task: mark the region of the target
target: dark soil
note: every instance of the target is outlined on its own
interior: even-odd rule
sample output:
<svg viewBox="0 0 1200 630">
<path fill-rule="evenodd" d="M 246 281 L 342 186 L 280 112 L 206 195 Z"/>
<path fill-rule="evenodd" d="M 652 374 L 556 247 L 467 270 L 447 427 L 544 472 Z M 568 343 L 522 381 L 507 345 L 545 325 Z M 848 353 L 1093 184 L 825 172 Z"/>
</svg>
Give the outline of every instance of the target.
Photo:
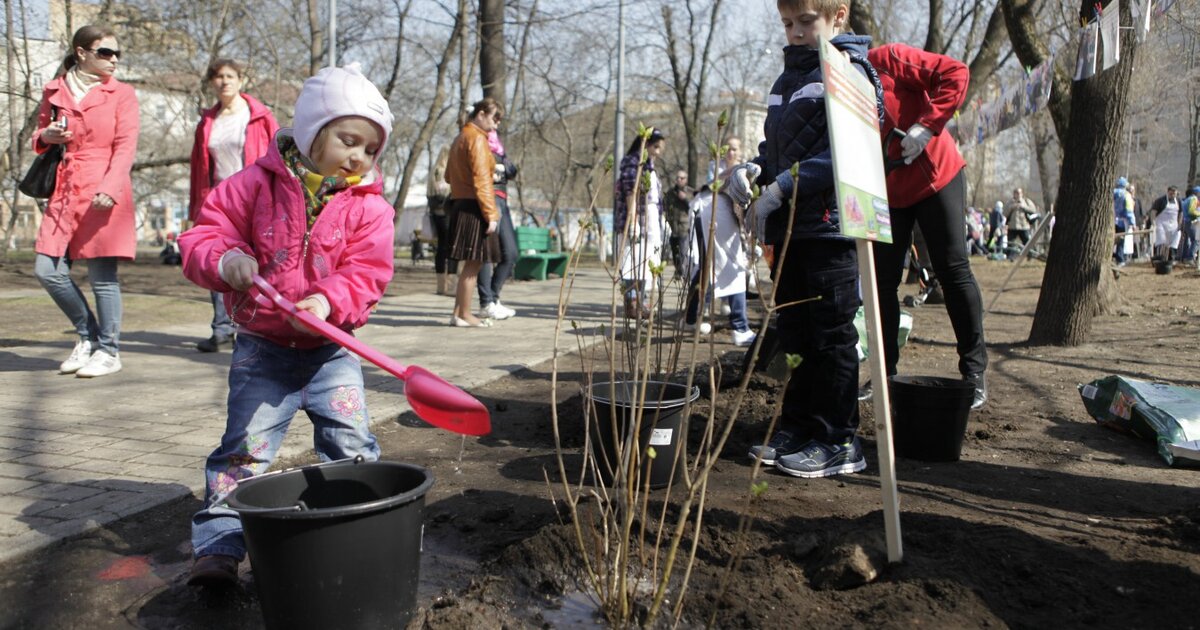
<svg viewBox="0 0 1200 630">
<path fill-rule="evenodd" d="M 1075 386 L 1112 373 L 1199 387 L 1193 360 L 1200 345 L 1199 275 L 1190 271 L 1159 277 L 1148 264 L 1125 268 L 1119 280 L 1124 302 L 1095 322 L 1091 343 L 1071 348 L 1025 345 L 1043 267 L 1035 261 L 1021 268 L 986 320 L 990 354 L 990 403 L 970 417 L 961 460 L 947 464 L 897 459 L 904 557 L 899 564 L 886 564 L 880 480 L 871 409 L 863 405 L 863 432 L 870 467 L 860 474 L 807 482 L 764 470 L 767 489 L 754 504 L 756 519 L 744 537 L 736 534 L 751 480 L 748 446 L 762 441 L 777 394 L 775 381 L 755 375 L 739 423 L 712 476 L 681 626 L 743 627 L 1010 627 L 1195 628 L 1200 622 L 1200 470 L 1168 468 L 1149 443 L 1100 427 L 1085 413 Z M 438 478 L 427 502 L 420 609 L 413 624 L 428 628 L 573 627 L 593 625 L 595 606 L 581 588 L 580 561 L 562 503 L 551 424 L 549 363 L 491 383 L 473 392 L 493 410 L 493 435 L 467 441 L 404 417 L 378 429 L 385 456 L 429 466 Z M 187 522 L 198 501 L 186 499 L 0 567 L 0 627 L 255 628 L 262 624 L 248 568 L 240 588 L 219 597 L 197 595 L 181 583 L 188 561 Z M 954 339 L 942 306 L 912 308 L 916 323 L 900 369 L 905 374 L 954 376 Z M 561 359 L 559 407 L 567 469 L 578 473 L 582 440 L 579 361 Z M 717 417 L 728 414 L 742 352 L 720 345 L 724 394 L 717 400 Z M 1012 266 L 976 259 L 975 268 L 989 303 Z M 429 291 L 431 272 L 412 273 L 400 268 L 397 287 Z M 691 427 L 698 431 L 709 410 L 704 396 L 692 409 Z M 730 580 L 726 568 L 735 552 L 741 556 Z"/>
</svg>

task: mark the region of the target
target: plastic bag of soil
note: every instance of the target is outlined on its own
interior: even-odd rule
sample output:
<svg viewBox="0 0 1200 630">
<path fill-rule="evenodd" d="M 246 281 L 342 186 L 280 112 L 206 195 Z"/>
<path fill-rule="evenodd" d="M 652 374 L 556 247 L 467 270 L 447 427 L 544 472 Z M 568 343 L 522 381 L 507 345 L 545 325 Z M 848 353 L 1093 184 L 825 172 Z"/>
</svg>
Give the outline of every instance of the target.
<svg viewBox="0 0 1200 630">
<path fill-rule="evenodd" d="M 857 346 L 859 363 L 865 361 L 869 356 L 868 339 L 866 327 L 864 307 L 859 306 L 855 315 L 854 323 L 858 333 L 859 339 Z M 913 319 L 911 313 L 901 310 L 900 315 L 897 339 L 899 348 L 903 348 L 912 329 Z"/>
<path fill-rule="evenodd" d="M 1196 389 L 1149 382 L 1113 375 L 1078 386 L 1085 408 L 1099 424 L 1157 442 L 1157 451 L 1169 465 L 1200 467 L 1200 390 Z"/>
</svg>

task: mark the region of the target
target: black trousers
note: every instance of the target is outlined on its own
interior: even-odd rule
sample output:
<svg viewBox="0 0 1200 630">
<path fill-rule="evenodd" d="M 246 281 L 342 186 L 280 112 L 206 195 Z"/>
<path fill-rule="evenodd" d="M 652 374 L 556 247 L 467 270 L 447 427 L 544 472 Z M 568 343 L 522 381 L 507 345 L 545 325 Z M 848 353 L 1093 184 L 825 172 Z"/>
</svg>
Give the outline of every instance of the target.
<svg viewBox="0 0 1200 630">
<path fill-rule="evenodd" d="M 448 214 L 442 213 L 431 213 L 430 217 L 437 241 L 435 257 L 435 273 L 440 274 L 447 273 L 452 274 L 457 273 L 457 261 L 448 258 L 450 242 Z"/>
<path fill-rule="evenodd" d="M 801 356 L 802 362 L 793 372 L 784 396 L 780 428 L 791 431 L 802 440 L 814 439 L 827 444 L 844 443 L 853 437 L 859 425 L 857 394 L 858 382 L 857 330 L 854 325 L 854 317 L 859 305 L 857 254 L 854 241 L 839 239 L 813 239 L 791 242 L 782 264 L 773 270 L 773 278 L 778 285 L 774 302 L 779 305 L 818 296 L 820 300 L 786 307 L 778 310 L 777 329 L 780 351 Z M 783 248 L 776 244 L 775 250 L 777 258 Z"/>
<path fill-rule="evenodd" d="M 907 208 L 890 208 L 894 243 L 890 244 L 874 243 L 874 249 L 887 374 L 895 374 L 899 355 L 898 340 L 899 314 L 900 310 L 897 293 L 905 258 L 911 243 L 913 224 L 918 224 L 927 242 L 933 269 L 942 287 L 947 309 L 956 338 L 960 372 L 963 376 L 983 373 L 987 368 L 988 358 L 984 339 L 982 297 L 977 283 L 972 273 L 964 238 L 965 177 L 961 171 L 948 185 L 933 195 Z"/>
</svg>

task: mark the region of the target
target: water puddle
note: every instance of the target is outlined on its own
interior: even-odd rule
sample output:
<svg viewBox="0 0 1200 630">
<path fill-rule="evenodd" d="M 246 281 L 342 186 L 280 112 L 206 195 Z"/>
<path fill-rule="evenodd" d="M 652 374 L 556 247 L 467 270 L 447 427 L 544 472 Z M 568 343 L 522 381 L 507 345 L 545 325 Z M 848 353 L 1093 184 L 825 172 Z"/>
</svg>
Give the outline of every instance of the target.
<svg viewBox="0 0 1200 630">
<path fill-rule="evenodd" d="M 591 594 L 580 591 L 576 591 L 567 594 L 556 602 L 559 606 L 555 608 L 541 608 L 540 613 L 542 618 L 550 627 L 562 629 L 577 628 L 587 628 L 603 626 L 603 618 L 599 611 L 598 604 Z"/>
</svg>

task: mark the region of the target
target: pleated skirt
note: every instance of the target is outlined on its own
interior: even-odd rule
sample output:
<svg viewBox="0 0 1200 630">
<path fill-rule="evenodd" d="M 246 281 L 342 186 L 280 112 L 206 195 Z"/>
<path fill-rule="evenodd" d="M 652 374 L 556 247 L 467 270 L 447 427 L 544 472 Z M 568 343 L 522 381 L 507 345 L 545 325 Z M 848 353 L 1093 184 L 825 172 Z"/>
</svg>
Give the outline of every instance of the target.
<svg viewBox="0 0 1200 630">
<path fill-rule="evenodd" d="M 449 216 L 450 247 L 448 257 L 460 261 L 480 261 L 486 263 L 499 263 L 502 258 L 498 231 L 490 235 L 486 234 L 488 223 L 484 218 L 477 201 L 473 199 L 457 199 L 452 201 Z"/>
</svg>

